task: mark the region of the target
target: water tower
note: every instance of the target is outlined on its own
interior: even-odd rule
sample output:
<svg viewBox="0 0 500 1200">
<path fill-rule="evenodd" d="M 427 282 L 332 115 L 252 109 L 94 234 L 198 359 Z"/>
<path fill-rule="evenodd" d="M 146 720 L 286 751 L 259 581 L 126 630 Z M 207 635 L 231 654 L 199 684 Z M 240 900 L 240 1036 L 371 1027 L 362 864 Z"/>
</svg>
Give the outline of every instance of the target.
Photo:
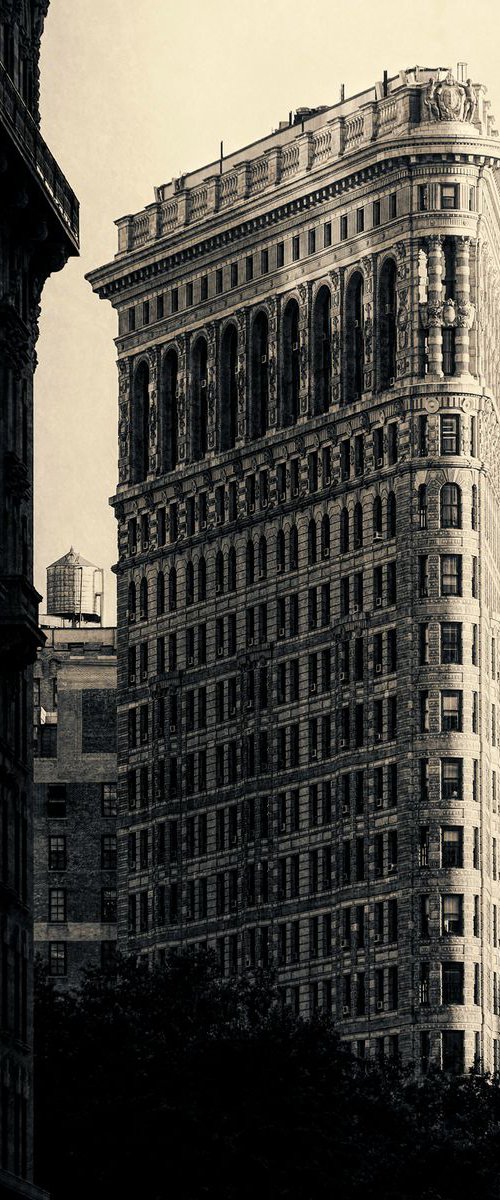
<svg viewBox="0 0 500 1200">
<path fill-rule="evenodd" d="M 61 618 L 63 622 L 68 622 L 74 627 L 90 624 L 102 624 L 104 580 L 103 570 L 85 559 L 71 547 L 69 552 L 47 568 L 47 614 Z"/>
</svg>

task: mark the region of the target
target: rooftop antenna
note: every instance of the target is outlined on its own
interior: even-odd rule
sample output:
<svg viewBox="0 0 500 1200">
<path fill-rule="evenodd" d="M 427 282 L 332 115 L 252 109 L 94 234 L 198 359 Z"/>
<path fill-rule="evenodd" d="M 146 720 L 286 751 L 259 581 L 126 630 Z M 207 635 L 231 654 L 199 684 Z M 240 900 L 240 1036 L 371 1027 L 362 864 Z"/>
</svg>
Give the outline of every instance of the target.
<svg viewBox="0 0 500 1200">
<path fill-rule="evenodd" d="M 344 102 L 345 98 L 345 85 L 343 82 L 340 86 L 340 103 Z"/>
<path fill-rule="evenodd" d="M 383 96 L 387 98 L 388 92 L 388 74 L 387 70 L 384 70 L 383 75 Z"/>
<path fill-rule="evenodd" d="M 221 139 L 220 146 L 220 175 L 222 175 L 223 171 L 223 161 L 224 153 L 223 146 L 223 142 Z"/>
</svg>

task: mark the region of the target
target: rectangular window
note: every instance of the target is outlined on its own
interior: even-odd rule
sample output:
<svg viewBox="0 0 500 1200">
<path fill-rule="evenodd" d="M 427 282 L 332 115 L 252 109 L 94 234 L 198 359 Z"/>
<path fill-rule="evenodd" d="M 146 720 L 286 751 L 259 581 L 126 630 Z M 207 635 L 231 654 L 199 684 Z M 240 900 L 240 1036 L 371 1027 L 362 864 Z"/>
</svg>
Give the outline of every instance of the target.
<svg viewBox="0 0 500 1200">
<path fill-rule="evenodd" d="M 284 266 L 284 242 L 282 241 L 277 243 L 276 250 L 276 265 L 278 269 Z"/>
<path fill-rule="evenodd" d="M 208 296 L 208 275 L 202 275 L 200 282 L 200 299 L 202 302 L 207 300 Z"/>
<path fill-rule="evenodd" d="M 340 217 L 340 240 L 346 240 L 348 235 L 348 218 L 346 213 Z"/>
<path fill-rule="evenodd" d="M 391 220 L 397 218 L 397 193 L 394 192 L 389 195 L 389 219 Z"/>
<path fill-rule="evenodd" d="M 300 235 L 294 235 L 292 239 L 292 260 L 297 261 L 300 257 Z"/>
<path fill-rule="evenodd" d="M 462 731 L 462 691 L 457 690 L 455 691 L 441 691 L 441 729 L 443 732 Z"/>
<path fill-rule="evenodd" d="M 441 864 L 443 868 L 463 868 L 463 827 L 442 827 L 441 832 Z"/>
<path fill-rule="evenodd" d="M 440 628 L 441 630 L 441 663 L 454 663 L 458 664 L 462 663 L 462 627 L 461 623 L 442 623 Z"/>
<path fill-rule="evenodd" d="M 331 247 L 332 241 L 332 226 L 330 221 L 324 224 L 323 235 L 323 243 L 325 248 Z"/>
<path fill-rule="evenodd" d="M 356 211 L 356 229 L 357 233 L 362 233 L 364 230 L 364 208 L 358 208 Z"/>
<path fill-rule="evenodd" d="M 49 922 L 57 923 L 66 921 L 66 893 L 65 889 L 59 888 L 51 888 L 49 891 Z"/>
<path fill-rule="evenodd" d="M 269 270 L 269 252 L 267 248 L 261 250 L 260 261 L 260 271 L 261 275 L 267 274 Z"/>
<path fill-rule="evenodd" d="M 136 326 L 135 317 L 135 308 L 129 308 L 128 313 L 128 328 L 129 332 L 135 331 L 135 324 Z"/>
<path fill-rule="evenodd" d="M 450 595 L 457 596 L 462 596 L 462 555 L 440 555 L 441 581 L 441 595 L 444 596 Z"/>
<path fill-rule="evenodd" d="M 381 207 L 380 200 L 374 200 L 372 207 L 372 223 L 373 227 L 378 227 L 381 222 Z"/>
<path fill-rule="evenodd" d="M 443 800 L 460 801 L 463 799 L 463 760 L 459 758 L 443 758 L 441 761 L 441 795 Z"/>
<path fill-rule="evenodd" d="M 67 948 L 65 942 L 49 942 L 49 974 L 53 977 L 62 977 L 67 975 Z"/>
<path fill-rule="evenodd" d="M 458 415 L 442 415 L 440 419 L 441 451 L 441 456 L 454 456 L 459 455 L 460 451 L 459 443 L 460 435 L 460 419 Z"/>
<path fill-rule="evenodd" d="M 193 305 L 194 295 L 193 282 L 188 282 L 186 285 L 186 307 L 190 307 Z"/>
<path fill-rule="evenodd" d="M 159 320 L 163 318 L 164 314 L 164 298 L 163 294 L 159 294 L 156 299 L 156 319 Z"/>
<path fill-rule="evenodd" d="M 441 184 L 441 209 L 448 210 L 457 208 L 458 204 L 458 189 L 456 184 Z"/>
<path fill-rule="evenodd" d="M 238 262 L 232 262 L 230 268 L 230 272 L 231 288 L 234 288 L 238 286 Z"/>
<path fill-rule="evenodd" d="M 441 965 L 442 970 L 441 981 L 441 1004 L 464 1004 L 464 964 L 459 962 L 443 962 Z"/>
<path fill-rule="evenodd" d="M 463 896 L 459 894 L 446 894 L 442 896 L 442 934 L 450 936 L 463 936 Z"/>
<path fill-rule="evenodd" d="M 143 301 L 142 314 L 142 325 L 148 325 L 150 320 L 150 305 L 148 300 Z"/>
<path fill-rule="evenodd" d="M 64 871 L 66 868 L 66 837 L 61 835 L 54 835 L 49 837 L 49 870 L 58 871 Z"/>
<path fill-rule="evenodd" d="M 308 254 L 310 255 L 315 253 L 316 249 L 316 230 L 311 228 L 308 232 Z"/>
<path fill-rule="evenodd" d="M 216 285 L 215 289 L 217 295 L 221 294 L 223 290 L 223 269 L 219 267 L 216 271 Z"/>
<path fill-rule="evenodd" d="M 171 314 L 177 314 L 179 307 L 179 295 L 178 288 L 174 287 L 171 291 L 171 297 L 170 295 L 171 303 Z"/>
<path fill-rule="evenodd" d="M 254 269 L 253 262 L 253 254 L 246 257 L 245 269 L 245 273 L 246 281 L 248 282 L 253 280 Z"/>
</svg>

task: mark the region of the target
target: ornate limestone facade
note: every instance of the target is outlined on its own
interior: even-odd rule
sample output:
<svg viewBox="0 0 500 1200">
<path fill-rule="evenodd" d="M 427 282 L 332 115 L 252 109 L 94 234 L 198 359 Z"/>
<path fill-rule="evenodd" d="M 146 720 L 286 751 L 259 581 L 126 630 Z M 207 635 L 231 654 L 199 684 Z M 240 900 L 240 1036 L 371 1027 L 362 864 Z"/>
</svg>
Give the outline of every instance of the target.
<svg viewBox="0 0 500 1200">
<path fill-rule="evenodd" d="M 498 357 L 499 200 L 496 173 L 500 147 L 482 86 L 458 83 L 449 73 L 415 68 L 331 108 L 303 112 L 259 144 L 156 190 L 154 204 L 119 221 L 117 258 L 89 276 L 93 288 L 117 309 L 120 386 L 119 487 L 113 502 L 118 522 L 119 938 L 130 951 L 160 956 L 177 943 L 214 947 L 224 972 L 274 965 L 285 1002 L 304 1012 L 325 1006 L 359 1055 L 400 1054 L 424 1071 L 432 1061 L 457 1071 L 476 1063 L 499 1068 L 498 785 L 499 628 Z"/>
</svg>

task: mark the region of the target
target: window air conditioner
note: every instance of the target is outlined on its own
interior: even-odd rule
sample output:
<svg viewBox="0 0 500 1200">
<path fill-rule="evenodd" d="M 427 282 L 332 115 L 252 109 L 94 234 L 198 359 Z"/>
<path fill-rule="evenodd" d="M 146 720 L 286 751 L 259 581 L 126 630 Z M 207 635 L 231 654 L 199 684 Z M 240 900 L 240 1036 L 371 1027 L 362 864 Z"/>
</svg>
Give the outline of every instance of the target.
<svg viewBox="0 0 500 1200">
<path fill-rule="evenodd" d="M 285 635 L 285 629 L 284 627 L 280 627 L 278 630 L 278 637 L 283 638 Z"/>
<path fill-rule="evenodd" d="M 311 760 L 315 760 L 317 757 L 317 750 L 313 748 L 310 753 L 310 758 Z"/>
<path fill-rule="evenodd" d="M 129 686 L 133 686 L 134 685 L 136 681 L 136 677 L 135 673 L 134 673 L 129 676 Z"/>
<path fill-rule="evenodd" d="M 378 457 L 376 460 L 376 467 L 378 468 L 382 468 L 384 464 L 383 461 L 383 457 Z"/>
<path fill-rule="evenodd" d="M 345 1005 L 344 1005 L 342 1009 L 342 1015 L 344 1016 L 348 1016 L 350 1012 L 349 1007 Z"/>
<path fill-rule="evenodd" d="M 381 596 L 377 596 L 375 599 L 375 603 L 376 607 L 381 607 L 382 605 L 382 598 Z"/>
<path fill-rule="evenodd" d="M 375 670 L 377 674 L 383 673 L 382 672 L 382 665 L 381 663 L 377 663 L 375 667 Z"/>
<path fill-rule="evenodd" d="M 218 646 L 217 649 L 217 656 L 219 656 L 219 657 L 223 655 L 224 650 L 223 646 Z"/>
<path fill-rule="evenodd" d="M 381 935 L 379 932 L 375 932 L 374 937 L 374 943 L 378 944 L 379 943 L 381 942 Z"/>
<path fill-rule="evenodd" d="M 349 940 L 346 938 L 342 938 L 341 941 L 341 948 L 345 949 L 349 947 Z"/>
<path fill-rule="evenodd" d="M 293 497 L 297 497 L 299 494 L 299 488 L 298 486 L 294 486 L 292 489 L 292 495 Z"/>
<path fill-rule="evenodd" d="M 194 665 L 194 656 L 190 655 L 187 659 L 188 666 L 190 666 Z"/>
<path fill-rule="evenodd" d="M 375 805 L 378 809 L 383 807 L 383 797 L 378 795 L 375 799 Z"/>
<path fill-rule="evenodd" d="M 137 546 L 136 544 L 132 544 L 130 548 L 130 553 L 131 555 L 135 555 L 137 552 Z"/>
<path fill-rule="evenodd" d="M 383 1001 L 379 999 L 376 1003 L 376 1007 L 378 1012 L 379 1012 L 383 1011 L 384 1005 Z"/>
<path fill-rule="evenodd" d="M 378 541 L 382 540 L 383 536 L 381 531 L 377 531 L 375 532 L 374 533 L 374 541 Z"/>
<path fill-rule="evenodd" d="M 252 636 L 247 639 L 247 646 L 249 646 L 249 647 L 254 645 L 254 637 Z"/>
</svg>

